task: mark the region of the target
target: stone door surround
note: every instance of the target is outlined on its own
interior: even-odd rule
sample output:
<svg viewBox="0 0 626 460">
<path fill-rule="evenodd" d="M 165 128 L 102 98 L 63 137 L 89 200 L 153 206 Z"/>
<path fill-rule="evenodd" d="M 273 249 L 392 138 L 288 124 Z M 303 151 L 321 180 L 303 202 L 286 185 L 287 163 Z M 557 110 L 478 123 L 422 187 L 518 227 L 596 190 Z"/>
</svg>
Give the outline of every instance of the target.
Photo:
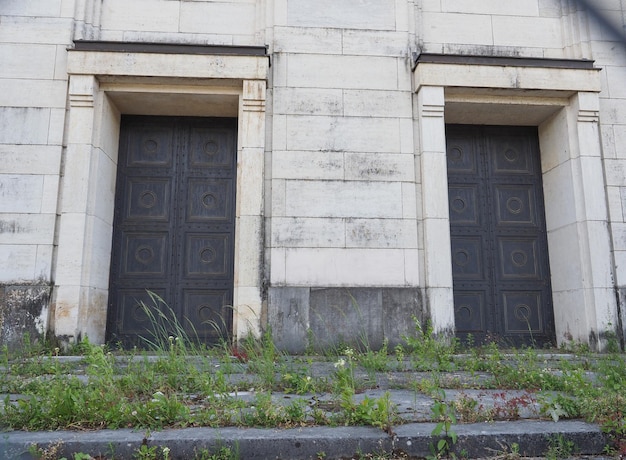
<svg viewBox="0 0 626 460">
<path fill-rule="evenodd" d="M 121 113 L 151 115 L 238 117 L 234 303 L 234 333 L 237 338 L 259 330 L 261 318 L 263 187 L 266 85 L 269 63 L 265 47 L 210 46 L 77 41 L 73 49 L 68 50 L 69 98 L 69 115 L 66 127 L 59 218 L 57 226 L 58 241 L 51 323 L 53 334 L 72 342 L 86 335 L 94 342 L 104 342 L 116 168 Z"/>
<path fill-rule="evenodd" d="M 599 119 L 600 69 L 594 67 L 592 61 L 580 60 L 422 54 L 414 62 L 413 87 L 417 102 L 415 106 L 416 136 L 419 140 L 417 151 L 422 171 L 428 171 L 421 177 L 422 215 L 426 298 L 436 330 L 450 335 L 454 330 L 454 321 L 446 160 L 445 123 L 538 126 L 539 135 L 557 343 L 574 339 L 601 348 L 601 334 L 617 325 L 617 308 L 614 294 L 606 193 L 603 177 Z"/>
</svg>

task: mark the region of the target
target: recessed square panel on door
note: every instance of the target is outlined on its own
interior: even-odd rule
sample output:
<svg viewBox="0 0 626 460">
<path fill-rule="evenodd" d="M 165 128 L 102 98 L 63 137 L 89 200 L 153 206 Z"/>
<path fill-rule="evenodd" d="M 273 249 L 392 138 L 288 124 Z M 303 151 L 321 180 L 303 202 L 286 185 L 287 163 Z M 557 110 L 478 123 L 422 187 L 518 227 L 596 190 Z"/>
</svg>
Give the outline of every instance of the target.
<svg viewBox="0 0 626 460">
<path fill-rule="evenodd" d="M 192 127 L 190 132 L 191 138 L 191 147 L 190 164 L 191 168 L 227 168 L 229 171 L 232 163 L 232 152 L 235 150 L 234 141 L 231 130 L 215 128 L 210 128 Z"/>
<path fill-rule="evenodd" d="M 187 222 L 194 222 L 211 221 L 216 223 L 225 222 L 230 222 L 234 215 L 234 204 L 232 201 L 233 179 L 218 179 L 194 178 L 189 180 L 188 185 L 187 208 Z"/>
<path fill-rule="evenodd" d="M 186 289 L 183 296 L 184 306 L 184 316 L 187 320 L 183 326 L 188 334 L 193 337 L 196 334 L 202 337 L 212 337 L 216 339 L 228 339 L 223 334 L 223 331 L 232 329 L 232 298 L 229 289 L 214 289 L 210 290 L 202 289 Z"/>
<path fill-rule="evenodd" d="M 503 291 L 501 294 L 501 302 L 504 308 L 505 318 L 505 333 L 522 334 L 537 334 L 544 333 L 544 325 L 542 300 L 542 291 Z"/>
<path fill-rule="evenodd" d="M 120 317 L 119 322 L 119 334 L 124 335 L 131 335 L 136 337 L 139 344 L 147 345 L 143 339 L 149 339 L 155 328 L 159 326 L 159 322 L 162 320 L 167 323 L 166 317 L 169 312 L 162 312 L 165 316 L 161 316 L 159 308 L 161 307 L 160 303 L 158 299 L 164 299 L 168 297 L 168 292 L 163 289 L 154 289 L 150 293 L 143 289 L 137 289 L 129 288 L 121 290 L 118 297 Z"/>
<path fill-rule="evenodd" d="M 170 198 L 171 196 L 172 180 L 168 178 L 132 177 L 127 179 L 126 187 L 128 200 L 126 207 L 126 219 L 144 220 L 148 218 L 155 221 L 169 222 L 170 218 L 171 204 Z"/>
<path fill-rule="evenodd" d="M 485 322 L 486 306 L 487 299 L 484 292 L 478 291 L 465 290 L 454 294 L 454 302 L 455 316 L 457 327 L 457 331 L 463 333 L 476 333 L 484 332 L 486 326 Z"/>
<path fill-rule="evenodd" d="M 124 253 L 123 258 L 123 262 L 121 275 L 130 277 L 147 276 L 162 278 L 166 276 L 167 268 L 166 264 L 169 257 L 168 252 L 168 233 L 144 233 L 124 232 L 122 237 L 124 241 L 123 249 Z"/>
<path fill-rule="evenodd" d="M 185 248 L 184 275 L 190 277 L 201 277 L 209 275 L 219 278 L 227 277 L 231 270 L 227 249 L 231 246 L 231 236 L 227 234 L 214 233 L 216 234 L 187 234 L 185 237 Z"/>
<path fill-rule="evenodd" d="M 494 185 L 495 191 L 497 225 L 518 225 L 533 226 L 537 225 L 536 193 L 532 184 L 528 185 L 498 185 Z"/>
<path fill-rule="evenodd" d="M 172 129 L 165 130 L 158 126 L 150 126 L 145 124 L 142 126 L 136 126 L 132 137 L 126 138 L 127 142 L 126 150 L 129 152 L 126 156 L 126 166 L 131 167 L 135 167 L 168 168 L 172 166 L 173 156 L 174 151 L 173 144 L 174 141 Z"/>
<path fill-rule="evenodd" d="M 533 156 L 528 154 L 530 148 L 529 141 L 526 137 L 513 134 L 505 137 L 496 134 L 490 137 L 488 144 L 491 153 L 492 165 L 492 170 L 495 175 L 502 174 L 533 175 L 534 169 L 534 160 Z"/>
<path fill-rule="evenodd" d="M 452 174 L 465 174 L 474 175 L 478 173 L 478 167 L 476 153 L 474 148 L 473 139 L 463 138 L 448 139 L 450 141 L 447 146 L 447 164 L 448 172 Z"/>
<path fill-rule="evenodd" d="M 449 187 L 449 209 L 450 221 L 456 224 L 462 224 L 468 226 L 481 226 L 480 215 L 480 211 L 478 203 L 478 198 L 479 194 L 478 185 L 470 184 L 461 186 L 457 185 Z"/>
<path fill-rule="evenodd" d="M 485 276 L 483 258 L 483 245 L 481 236 L 457 236 L 452 239 L 451 247 L 453 274 L 455 279 L 467 281 L 468 280 L 484 280 Z"/>
<path fill-rule="evenodd" d="M 499 276 L 501 280 L 509 280 L 532 279 L 537 280 L 541 279 L 540 264 L 540 259 L 538 253 L 536 238 L 522 237 L 498 237 L 497 242 L 499 253 Z"/>
</svg>

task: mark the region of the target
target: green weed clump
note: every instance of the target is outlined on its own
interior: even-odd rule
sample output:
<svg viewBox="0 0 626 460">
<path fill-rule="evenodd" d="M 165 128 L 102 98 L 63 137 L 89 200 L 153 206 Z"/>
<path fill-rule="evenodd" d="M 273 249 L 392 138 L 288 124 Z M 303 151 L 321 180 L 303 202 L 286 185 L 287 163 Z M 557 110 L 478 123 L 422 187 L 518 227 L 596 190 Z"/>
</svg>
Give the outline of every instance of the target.
<svg viewBox="0 0 626 460">
<path fill-rule="evenodd" d="M 447 340 L 436 336 L 431 324 L 428 322 L 423 326 L 417 317 L 413 317 L 415 327 L 415 331 L 414 335 L 406 335 L 402 337 L 406 345 L 404 348 L 410 356 L 412 364 L 415 370 L 424 371 L 430 371 L 434 370 L 445 371 L 450 371 L 454 370 L 454 355 L 457 350 L 458 342 L 454 339 Z"/>
<path fill-rule="evenodd" d="M 440 390 L 434 399 L 434 403 L 431 410 L 436 425 L 431 434 L 434 437 L 438 438 L 436 443 L 432 442 L 430 446 L 431 456 L 428 458 L 436 459 L 453 456 L 452 450 L 454 445 L 457 441 L 458 436 L 453 427 L 457 422 L 456 413 L 454 407 L 446 401 L 445 391 Z"/>
<path fill-rule="evenodd" d="M 333 392 L 337 399 L 338 405 L 342 410 L 336 418 L 337 422 L 347 425 L 368 425 L 377 427 L 390 433 L 393 425 L 398 422 L 396 407 L 391 400 L 389 392 L 378 398 L 370 398 L 365 396 L 361 402 L 355 402 L 356 384 L 355 376 L 356 352 L 351 348 L 346 348 L 343 356 L 334 365 L 335 369 L 333 377 Z"/>
</svg>

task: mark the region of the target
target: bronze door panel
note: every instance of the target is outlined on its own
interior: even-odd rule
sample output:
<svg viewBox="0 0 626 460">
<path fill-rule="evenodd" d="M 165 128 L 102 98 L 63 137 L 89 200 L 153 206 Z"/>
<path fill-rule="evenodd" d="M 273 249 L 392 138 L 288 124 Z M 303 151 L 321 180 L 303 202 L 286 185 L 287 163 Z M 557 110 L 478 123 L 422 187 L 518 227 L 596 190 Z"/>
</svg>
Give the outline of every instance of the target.
<svg viewBox="0 0 626 460">
<path fill-rule="evenodd" d="M 233 294 L 236 158 L 236 119 L 123 116 L 121 129 L 114 224 L 107 332 L 108 340 L 129 345 L 142 345 L 141 337 L 149 337 L 154 319 L 141 306 L 142 302 L 150 306 L 155 306 L 147 291 L 153 292 L 164 300 L 152 314 L 178 323 L 192 337 L 208 343 L 227 337 L 232 333 L 232 310 Z"/>
<path fill-rule="evenodd" d="M 496 340 L 509 345 L 541 345 L 554 343 L 554 327 L 541 174 L 536 128 L 456 125 L 448 125 L 446 130 L 452 265 L 454 287 L 455 319 L 458 337 L 465 339 L 470 333 L 476 341 Z"/>
</svg>

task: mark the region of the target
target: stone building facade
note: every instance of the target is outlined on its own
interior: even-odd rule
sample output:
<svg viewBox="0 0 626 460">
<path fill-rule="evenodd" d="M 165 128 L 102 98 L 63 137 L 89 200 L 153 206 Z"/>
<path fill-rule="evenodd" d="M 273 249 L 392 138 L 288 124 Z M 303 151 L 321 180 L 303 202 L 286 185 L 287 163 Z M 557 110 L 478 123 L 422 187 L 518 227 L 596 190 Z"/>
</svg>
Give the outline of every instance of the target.
<svg viewBox="0 0 626 460">
<path fill-rule="evenodd" d="M 222 336 L 240 338 L 269 326 L 278 345 L 289 351 L 338 342 L 395 343 L 414 329 L 414 319 L 430 322 L 437 333 L 534 344 L 582 342 L 601 349 L 611 335 L 624 338 L 626 283 L 626 45 L 575 0 L 15 0 L 0 3 L 0 343 L 17 344 L 24 334 L 48 334 L 69 342 L 87 336 L 93 341 L 132 341 L 150 326 L 138 302 L 150 303 L 148 290 L 163 298 L 181 323 L 210 341 Z M 626 6 L 623 0 L 595 0 L 599 12 L 618 30 L 624 30 Z"/>
</svg>

